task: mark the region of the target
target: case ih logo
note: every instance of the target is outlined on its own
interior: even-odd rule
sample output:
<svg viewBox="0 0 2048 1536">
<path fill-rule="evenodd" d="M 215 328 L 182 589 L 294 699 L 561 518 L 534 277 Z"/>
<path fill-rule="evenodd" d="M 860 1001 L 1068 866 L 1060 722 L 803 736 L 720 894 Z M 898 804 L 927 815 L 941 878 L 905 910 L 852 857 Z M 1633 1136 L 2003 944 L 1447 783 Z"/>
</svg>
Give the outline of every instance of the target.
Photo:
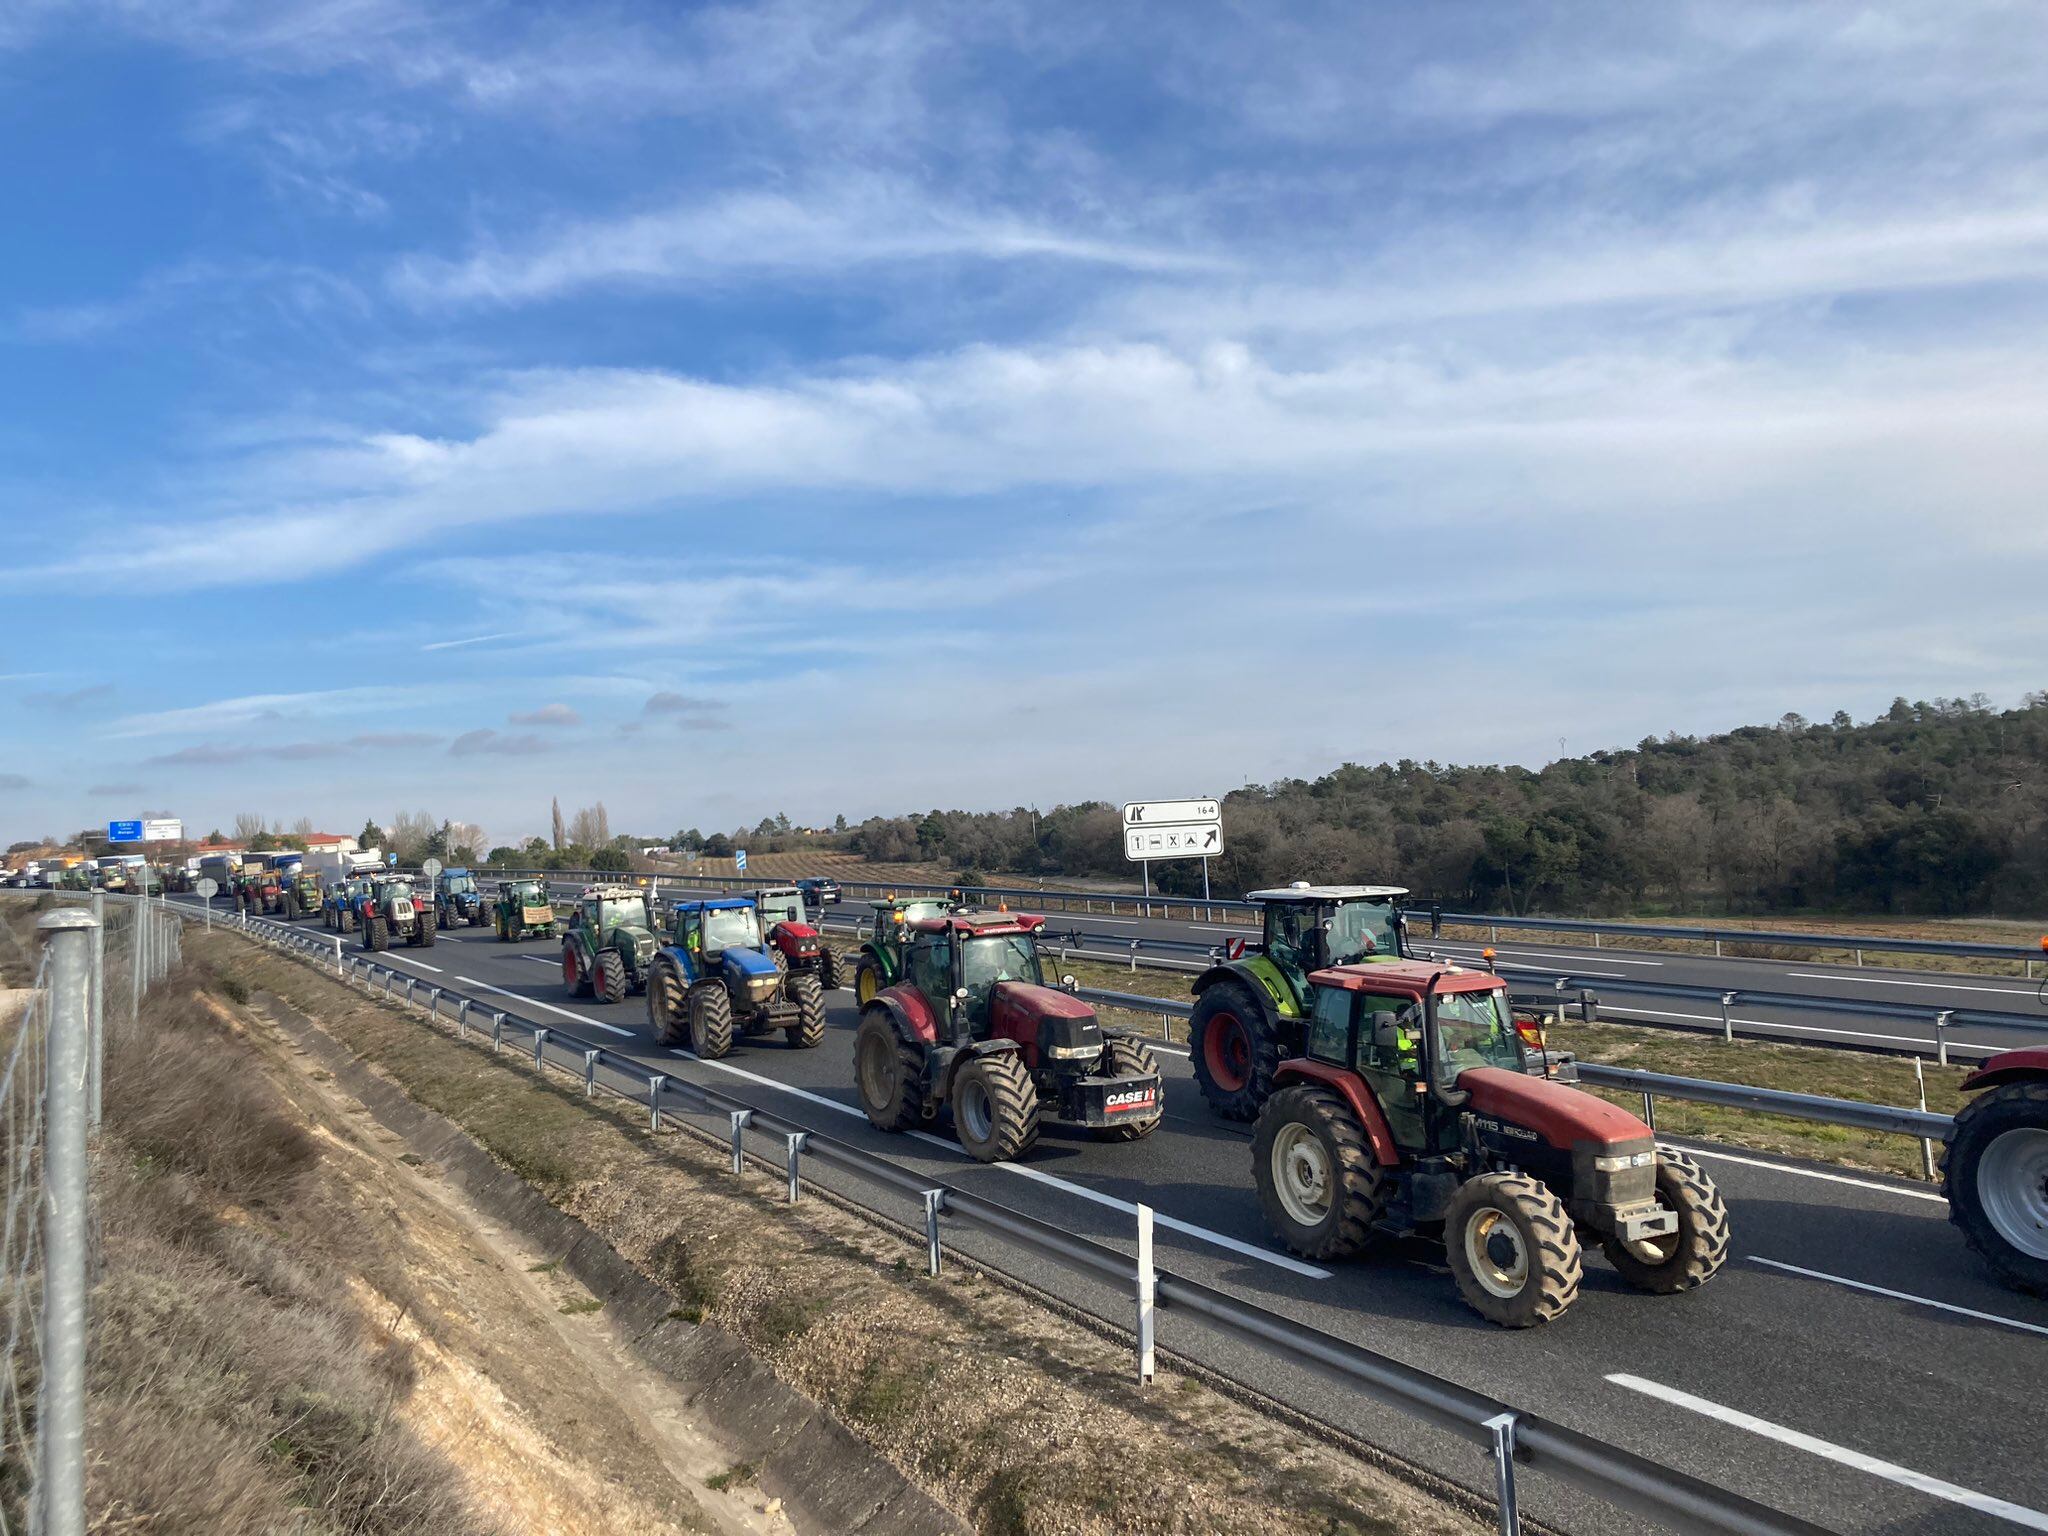
<svg viewBox="0 0 2048 1536">
<path fill-rule="evenodd" d="M 1116 1113 L 1151 1107 L 1155 1103 L 1156 1091 L 1153 1087 L 1109 1093 L 1105 1095 L 1105 1113 Z"/>
</svg>

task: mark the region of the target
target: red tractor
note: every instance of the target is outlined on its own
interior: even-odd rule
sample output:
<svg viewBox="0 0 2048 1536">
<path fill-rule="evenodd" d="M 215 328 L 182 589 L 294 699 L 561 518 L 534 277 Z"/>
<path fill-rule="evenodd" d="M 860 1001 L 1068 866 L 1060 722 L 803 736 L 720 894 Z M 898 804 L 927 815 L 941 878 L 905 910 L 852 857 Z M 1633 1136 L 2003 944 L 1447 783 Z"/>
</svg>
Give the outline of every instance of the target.
<svg viewBox="0 0 2048 1536">
<path fill-rule="evenodd" d="M 1959 1110 L 1943 1158 L 1944 1187 L 1952 1221 L 2004 1282 L 2032 1295 L 2048 1296 L 2048 1047 L 2028 1047 L 1990 1057 L 1962 1083 L 1965 1091 L 1984 1089 Z"/>
<path fill-rule="evenodd" d="M 1710 1177 L 1682 1152 L 1657 1147 L 1651 1128 L 1632 1114 L 1530 1066 L 1530 1054 L 1543 1052 L 1539 1026 L 1514 1020 L 1502 979 L 1488 972 L 1407 960 L 1331 967 L 1310 973 L 1302 1055 L 1279 1062 L 1252 1141 L 1255 1180 L 1269 1222 L 1289 1250 L 1320 1261 L 1355 1254 L 1377 1235 L 1440 1230 L 1453 1276 L 1464 1299 L 1485 1318 L 1507 1327 L 1551 1322 L 1575 1300 L 1581 1277 L 1581 1233 L 1596 1239 L 1626 1284 L 1658 1295 L 1688 1291 L 1708 1281 L 1725 1263 L 1730 1239 L 1727 1212 Z"/>
<path fill-rule="evenodd" d="M 1163 1108 L 1161 1080 L 1149 1047 L 1133 1036 L 1102 1029 L 1091 1006 L 1043 981 L 1034 934 L 1045 919 L 1006 913 L 957 911 L 908 924 L 901 979 L 865 1003 L 855 1043 L 856 1086 L 863 1108 L 877 1128 L 901 1132 L 932 1121 L 949 1105 L 963 1149 L 984 1163 L 1015 1158 L 1034 1144 L 1043 1115 L 1090 1128 L 1104 1140 L 1137 1140 L 1157 1128 Z"/>
<path fill-rule="evenodd" d="M 796 886 L 755 891 L 752 895 L 771 955 L 784 971 L 814 974 L 822 991 L 828 993 L 840 986 L 839 961 L 819 929 L 809 922 L 802 892 Z"/>
</svg>

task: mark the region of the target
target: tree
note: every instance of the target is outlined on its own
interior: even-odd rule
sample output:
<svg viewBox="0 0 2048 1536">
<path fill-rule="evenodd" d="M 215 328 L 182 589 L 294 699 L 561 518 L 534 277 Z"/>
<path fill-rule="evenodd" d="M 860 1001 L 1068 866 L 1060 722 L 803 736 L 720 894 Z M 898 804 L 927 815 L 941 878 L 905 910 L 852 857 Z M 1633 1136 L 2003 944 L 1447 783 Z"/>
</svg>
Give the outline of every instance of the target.
<svg viewBox="0 0 2048 1536">
<path fill-rule="evenodd" d="M 845 814 L 841 813 L 835 816 L 833 827 L 834 833 L 844 833 L 849 829 Z"/>
<path fill-rule="evenodd" d="M 235 815 L 235 835 L 237 840 L 245 845 L 249 844 L 252 839 L 266 830 L 266 818 L 258 813 L 242 812 Z"/>
<path fill-rule="evenodd" d="M 589 867 L 595 871 L 618 872 L 628 872 L 631 868 L 630 859 L 626 853 L 616 847 L 605 847 L 597 850 L 591 855 Z"/>
<path fill-rule="evenodd" d="M 384 833 L 374 819 L 367 819 L 357 838 L 358 848 L 365 851 L 380 848 L 384 841 Z"/>
<path fill-rule="evenodd" d="M 605 846 L 613 841 L 604 802 L 600 801 L 592 806 L 578 810 L 568 823 L 569 842 L 577 846 L 593 849 Z"/>
<path fill-rule="evenodd" d="M 504 845 L 498 845 L 491 849 L 485 861 L 488 865 L 515 865 L 521 861 L 520 850 Z"/>
<path fill-rule="evenodd" d="M 730 857 L 734 848 L 733 842 L 725 833 L 714 833 L 703 840 L 702 851 L 707 858 L 723 858 Z"/>
<path fill-rule="evenodd" d="M 565 840 L 564 824 L 558 797 L 551 800 L 552 830 L 552 840 L 553 848 L 558 851 L 562 848 Z"/>
</svg>

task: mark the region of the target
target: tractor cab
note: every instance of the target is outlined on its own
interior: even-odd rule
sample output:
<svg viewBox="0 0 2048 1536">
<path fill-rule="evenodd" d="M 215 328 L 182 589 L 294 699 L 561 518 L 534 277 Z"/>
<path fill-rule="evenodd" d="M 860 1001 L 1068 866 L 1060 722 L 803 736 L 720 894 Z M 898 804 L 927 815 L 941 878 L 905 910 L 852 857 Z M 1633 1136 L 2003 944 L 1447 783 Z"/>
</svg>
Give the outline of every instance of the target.
<svg viewBox="0 0 2048 1536">
<path fill-rule="evenodd" d="M 785 967 L 765 944 L 760 913 L 749 899 L 728 897 L 679 901 L 673 905 L 671 942 L 652 960 L 647 988 L 650 1023 L 663 1044 L 683 1044 L 704 1059 L 718 1059 L 730 1049 L 736 1033 L 746 1035 L 784 1029 L 792 1046 L 811 1049 L 823 1040 L 826 1019 L 822 988 L 812 970 Z"/>
<path fill-rule="evenodd" d="M 761 951 L 764 947 L 760 913 L 750 901 L 736 898 L 678 902 L 672 912 L 674 943 L 690 953 L 715 962 L 726 950 Z"/>
<path fill-rule="evenodd" d="M 1309 972 L 1329 967 L 1401 959 L 1407 954 L 1398 902 L 1409 893 L 1405 888 L 1374 886 L 1315 886 L 1298 881 L 1288 887 L 1252 892 L 1247 899 L 1263 904 L 1262 952 L 1283 975 L 1299 998 Z"/>
<path fill-rule="evenodd" d="M 1052 1007 L 1038 992 L 1056 1000 L 1058 1015 L 1085 1010 L 1092 1026 L 1092 1010 L 1045 986 L 1035 935 L 1044 922 L 1043 917 L 962 910 L 913 922 L 903 965 L 903 981 L 919 993 L 936 1019 L 949 1020 L 954 1039 L 981 1039 L 1012 1030 L 994 1028 L 997 1020 L 1014 1027 L 1026 1012 Z M 1095 1030 L 1093 1051 L 1100 1051 L 1100 1029 Z"/>
<path fill-rule="evenodd" d="M 902 980 L 905 942 L 916 924 L 942 919 L 955 910 L 956 903 L 947 897 L 902 897 L 892 894 L 873 905 L 872 929 L 858 952 L 853 986 L 857 1003 L 865 1006 L 883 990 Z"/>
</svg>

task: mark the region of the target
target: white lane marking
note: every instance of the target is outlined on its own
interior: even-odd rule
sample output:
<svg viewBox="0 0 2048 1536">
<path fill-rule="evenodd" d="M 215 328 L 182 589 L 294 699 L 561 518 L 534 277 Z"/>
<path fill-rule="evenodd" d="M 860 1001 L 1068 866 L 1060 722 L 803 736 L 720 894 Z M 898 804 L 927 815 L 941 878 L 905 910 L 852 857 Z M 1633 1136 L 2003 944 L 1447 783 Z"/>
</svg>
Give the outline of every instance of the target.
<svg viewBox="0 0 2048 1536">
<path fill-rule="evenodd" d="M 402 955 L 386 951 L 381 956 L 386 961 L 393 961 L 415 966 L 427 971 L 437 974 L 442 974 L 442 968 Z"/>
<path fill-rule="evenodd" d="M 2048 1327 L 1985 1312 L 1778 1261 L 1751 1254 L 1747 1256 L 1751 1263 L 1889 1298 L 1908 1302 L 2048 1337 Z"/>
<path fill-rule="evenodd" d="M 2039 988 L 2014 988 L 1956 983 L 1945 981 L 1919 981 L 1880 977 L 1818 973 L 1786 972 L 1787 977 L 1863 984 L 1934 989 L 1948 991 L 1993 993 L 2003 995 L 2039 997 Z"/>
<path fill-rule="evenodd" d="M 1900 1466 L 1647 1379 L 1623 1373 L 1606 1375 L 1609 1382 L 1868 1474 L 2032 1530 L 2048 1532 L 2048 1513 L 2034 1510 Z"/>
<path fill-rule="evenodd" d="M 1540 974 L 1556 974 L 1555 968 L 1496 962 L 1496 968 L 1501 971 L 1532 972 Z M 1625 972 L 1573 968 L 1568 974 L 1572 976 L 1595 976 L 1616 979 L 1625 979 Z"/>
<path fill-rule="evenodd" d="M 634 1031 L 609 1024 L 503 988 L 458 975 L 454 980 L 463 984 L 479 987 L 533 1007 L 543 1009 L 578 1023 L 591 1025 L 625 1038 L 635 1038 Z"/>
<path fill-rule="evenodd" d="M 1583 953 L 1595 956 L 1606 964 L 1625 965 L 1643 967 L 1660 967 L 1667 963 L 1663 961 L 1621 958 L 1605 951 L 1589 949 Z M 1497 956 L 1516 955 L 1526 958 L 1563 960 L 1570 961 L 1580 959 L 1581 955 L 1552 952 L 1536 952 L 1502 948 L 1495 951 Z M 1438 947 L 1450 950 L 1455 946 L 1438 941 L 1431 941 L 1431 947 Z M 1477 950 L 1475 946 L 1462 944 L 1466 948 Z"/>
<path fill-rule="evenodd" d="M 1947 1204 L 1946 1198 L 1937 1192 L 1912 1189 L 1844 1175 L 1788 1166 L 1783 1164 L 1721 1152 L 1704 1150 L 1696 1146 L 1672 1146 L 1667 1143 L 1660 1143 L 1690 1156 L 1714 1159 L 1800 1177 L 1842 1184 L 1911 1199 Z"/>
<path fill-rule="evenodd" d="M 1311 1278 L 1328 1280 L 1332 1272 L 1155 1211 L 1155 1223 L 1241 1255 Z M 866 1120 L 859 1108 L 720 1061 L 707 1061 L 681 1048 L 671 1048 L 669 1053 L 794 1096 L 819 1107 Z M 1057 1188 L 1068 1194 L 1135 1216 L 1137 1206 L 1034 1168 L 1007 1162 L 984 1165 Z M 909 1137 L 936 1146 L 957 1157 L 965 1155 L 957 1144 L 927 1132 L 911 1130 Z"/>
<path fill-rule="evenodd" d="M 521 954 L 517 958 L 529 960 L 558 969 L 561 963 L 559 959 L 528 954 Z"/>
<path fill-rule="evenodd" d="M 1931 1039 L 1815 1026 L 1804 1026 L 1776 1021 L 1733 1017 L 1732 1022 L 1739 1026 L 1782 1032 L 1850 1037 L 1914 1045 L 1931 1052 L 1935 1044 Z M 1609 1014 L 1630 1014 L 1700 1021 L 1720 1025 L 1719 1015 L 1705 1015 L 1688 1012 L 1603 1004 L 1600 1011 Z M 1974 1042 L 1951 1040 L 1948 1047 L 1951 1054 L 1964 1050 L 1991 1054 L 2009 1047 Z"/>
</svg>

